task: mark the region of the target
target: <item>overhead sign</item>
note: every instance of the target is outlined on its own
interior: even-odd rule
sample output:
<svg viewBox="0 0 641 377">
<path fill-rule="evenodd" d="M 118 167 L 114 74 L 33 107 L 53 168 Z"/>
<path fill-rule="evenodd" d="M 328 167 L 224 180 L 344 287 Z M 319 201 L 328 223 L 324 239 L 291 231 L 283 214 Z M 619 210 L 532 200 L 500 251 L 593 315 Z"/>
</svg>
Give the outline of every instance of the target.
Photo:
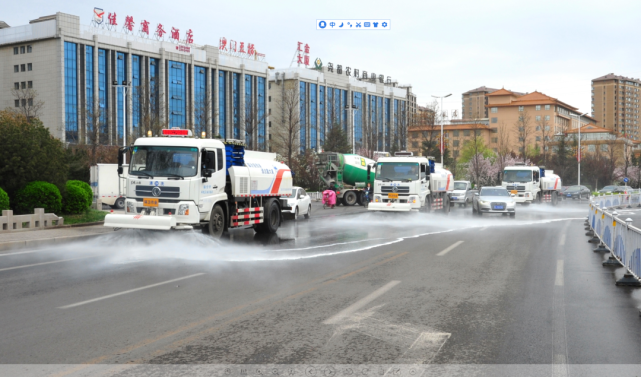
<svg viewBox="0 0 641 377">
<path fill-rule="evenodd" d="M 303 47 L 303 42 L 298 42 L 298 45 L 295 57 L 297 57 L 297 63 L 300 68 L 301 63 L 302 65 L 303 63 L 306 67 L 310 65 L 309 55 L 310 49 L 310 47 L 306 42 Z"/>
</svg>

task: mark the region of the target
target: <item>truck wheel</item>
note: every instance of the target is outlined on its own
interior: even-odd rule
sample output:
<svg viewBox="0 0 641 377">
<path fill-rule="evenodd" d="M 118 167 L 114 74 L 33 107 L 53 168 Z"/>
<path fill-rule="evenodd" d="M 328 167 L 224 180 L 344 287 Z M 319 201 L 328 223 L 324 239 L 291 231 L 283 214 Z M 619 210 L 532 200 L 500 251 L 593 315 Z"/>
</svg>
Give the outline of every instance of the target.
<svg viewBox="0 0 641 377">
<path fill-rule="evenodd" d="M 215 204 L 213 208 L 208 226 L 208 230 L 210 235 L 215 238 L 220 238 L 225 230 L 225 219 L 224 212 L 220 205 Z"/>
<path fill-rule="evenodd" d="M 124 209 L 125 207 L 125 198 L 120 197 L 120 198 L 117 199 L 112 207 L 112 208 L 117 209 Z"/>
<path fill-rule="evenodd" d="M 265 207 L 264 218 L 264 222 L 258 225 L 255 230 L 260 233 L 276 233 L 281 221 L 280 217 L 281 213 L 279 206 L 276 200 L 270 199 Z"/>
<path fill-rule="evenodd" d="M 356 193 L 353 191 L 348 191 L 344 194 L 343 199 L 343 204 L 346 206 L 352 206 L 356 203 L 357 199 Z"/>
<path fill-rule="evenodd" d="M 450 204 L 450 200 L 448 196 L 446 194 L 443 198 L 443 213 L 447 215 L 450 213 L 451 208 Z"/>
<path fill-rule="evenodd" d="M 366 206 L 367 203 L 366 194 L 363 190 L 358 196 L 358 204 L 362 206 Z"/>
</svg>

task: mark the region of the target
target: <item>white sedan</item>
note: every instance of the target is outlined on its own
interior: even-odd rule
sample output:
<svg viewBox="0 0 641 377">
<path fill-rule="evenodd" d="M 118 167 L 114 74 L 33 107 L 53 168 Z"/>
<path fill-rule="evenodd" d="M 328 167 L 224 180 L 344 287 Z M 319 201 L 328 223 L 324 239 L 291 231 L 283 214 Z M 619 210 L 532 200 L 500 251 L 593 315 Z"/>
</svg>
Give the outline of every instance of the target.
<svg viewBox="0 0 641 377">
<path fill-rule="evenodd" d="M 311 197 L 307 194 L 303 188 L 297 187 L 292 187 L 292 197 L 284 197 L 281 199 L 287 199 L 288 206 L 292 209 L 290 210 L 282 210 L 283 214 L 287 217 L 296 220 L 298 219 L 299 215 L 304 215 L 305 219 L 309 219 L 311 212 Z"/>
</svg>

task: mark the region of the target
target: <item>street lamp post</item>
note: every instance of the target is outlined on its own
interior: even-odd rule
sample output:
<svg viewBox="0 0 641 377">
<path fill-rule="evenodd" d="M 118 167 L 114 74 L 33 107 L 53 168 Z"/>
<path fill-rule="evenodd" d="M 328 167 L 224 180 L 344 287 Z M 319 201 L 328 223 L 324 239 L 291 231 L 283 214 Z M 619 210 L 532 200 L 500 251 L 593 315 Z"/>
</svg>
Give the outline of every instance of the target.
<svg viewBox="0 0 641 377">
<path fill-rule="evenodd" d="M 123 147 L 126 147 L 127 143 L 127 107 L 126 105 L 127 89 L 131 87 L 131 83 L 123 79 L 122 84 L 119 84 L 117 80 L 112 81 L 112 86 L 116 88 L 123 88 Z M 125 153 L 123 161 L 126 163 L 126 155 Z"/>
<path fill-rule="evenodd" d="M 345 111 L 352 110 L 351 115 L 351 119 L 352 131 L 351 129 L 352 137 L 352 154 L 356 154 L 355 147 L 355 120 L 354 111 L 358 110 L 357 106 L 352 104 L 350 109 L 350 105 L 345 106 Z"/>
<path fill-rule="evenodd" d="M 432 95 L 432 97 L 436 98 L 440 98 L 441 102 L 440 112 L 441 110 L 440 125 L 441 130 L 440 137 L 440 146 L 441 161 L 441 165 L 443 165 L 443 156 L 444 148 L 443 127 L 443 118 L 442 114 L 443 110 L 443 98 L 446 98 L 452 95 L 451 92 L 450 94 L 443 96 L 436 96 Z"/>
<path fill-rule="evenodd" d="M 582 156 L 581 155 L 581 135 L 580 131 L 581 127 L 581 117 L 588 114 L 587 112 L 578 116 L 578 149 L 577 153 L 578 159 L 578 184 L 580 187 L 580 175 L 581 171 L 580 166 Z"/>
</svg>

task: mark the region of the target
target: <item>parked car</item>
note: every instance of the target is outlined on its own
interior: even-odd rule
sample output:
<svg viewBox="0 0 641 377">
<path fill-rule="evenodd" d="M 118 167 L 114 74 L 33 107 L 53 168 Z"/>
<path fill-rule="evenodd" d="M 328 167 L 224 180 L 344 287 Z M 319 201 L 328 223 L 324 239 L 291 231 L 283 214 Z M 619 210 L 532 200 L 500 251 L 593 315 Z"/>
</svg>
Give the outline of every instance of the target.
<svg viewBox="0 0 641 377">
<path fill-rule="evenodd" d="M 569 199 L 589 199 L 591 192 L 588 187 L 581 185 L 582 186 L 575 185 L 569 187 L 562 192 L 563 197 Z"/>
<path fill-rule="evenodd" d="M 628 186 L 618 186 L 618 190 L 614 192 L 616 193 L 629 194 L 631 194 L 633 190 L 632 187 Z"/>
<path fill-rule="evenodd" d="M 459 204 L 459 206 L 467 207 L 468 204 L 472 204 L 475 193 L 479 191 L 472 189 L 472 185 L 470 181 L 454 181 L 454 187 L 452 192 L 450 195 L 450 203 L 452 207 L 456 204 Z"/>
<path fill-rule="evenodd" d="M 284 197 L 281 199 L 286 199 L 291 210 L 283 210 L 283 215 L 287 218 L 291 219 L 298 220 L 299 215 L 304 215 L 305 219 L 309 219 L 311 215 L 311 197 L 307 194 L 303 188 L 299 187 L 292 187 L 292 197 Z"/>
<path fill-rule="evenodd" d="M 618 189 L 619 186 L 613 185 L 609 185 L 604 187 L 597 192 L 600 194 L 610 194 L 615 193 Z"/>
<path fill-rule="evenodd" d="M 516 202 L 514 199 L 514 195 L 509 193 L 506 188 L 498 186 L 500 187 L 485 187 L 481 188 L 480 192 L 475 194 L 473 202 L 473 215 L 481 216 L 484 213 L 497 213 L 508 214 L 512 217 L 515 217 L 515 212 Z"/>
</svg>

